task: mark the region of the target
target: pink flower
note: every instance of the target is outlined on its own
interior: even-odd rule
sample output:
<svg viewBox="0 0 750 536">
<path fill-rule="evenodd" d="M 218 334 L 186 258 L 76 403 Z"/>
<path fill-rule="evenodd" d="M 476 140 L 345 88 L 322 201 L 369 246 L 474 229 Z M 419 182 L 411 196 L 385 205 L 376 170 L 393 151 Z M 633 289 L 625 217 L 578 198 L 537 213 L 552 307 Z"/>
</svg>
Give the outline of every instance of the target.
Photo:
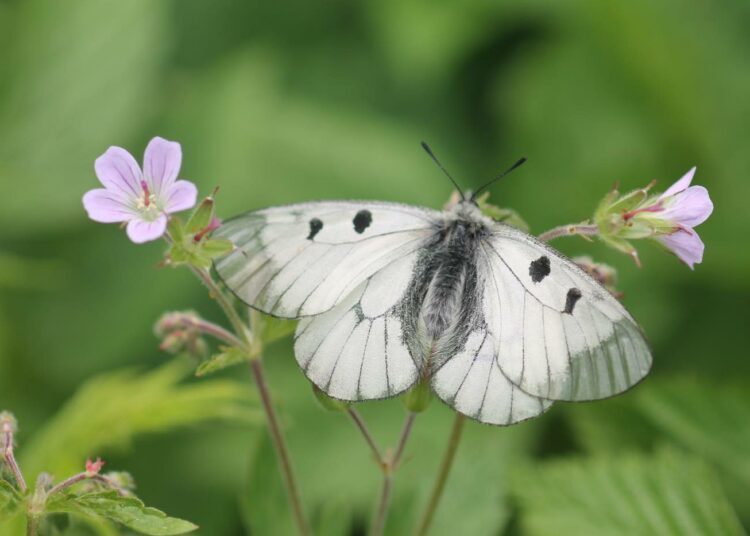
<svg viewBox="0 0 750 536">
<path fill-rule="evenodd" d="M 672 233 L 655 236 L 657 240 L 667 247 L 692 269 L 696 263 L 702 262 L 704 245 L 694 228 L 705 221 L 713 211 L 713 204 L 705 187 L 701 186 L 690 186 L 697 168 L 693 167 L 657 199 L 662 209 L 658 214 L 659 218 L 668 221 L 675 227 Z"/>
<path fill-rule="evenodd" d="M 703 259 L 704 245 L 694 228 L 705 221 L 713 211 L 713 206 L 706 188 L 702 186 L 690 186 L 696 170 L 695 166 L 659 196 L 650 197 L 633 209 L 623 214 L 622 217 L 627 224 L 624 232 L 625 238 L 653 238 L 666 247 L 691 268 Z"/>
<path fill-rule="evenodd" d="M 87 459 L 85 466 L 85 472 L 88 477 L 91 477 L 100 473 L 101 470 L 105 463 L 101 458 L 97 458 L 94 462 L 90 459 Z"/>
<path fill-rule="evenodd" d="M 176 180 L 181 166 L 182 154 L 180 144 L 156 136 L 149 143 L 145 151 L 143 172 L 130 153 L 119 147 L 111 147 L 95 161 L 96 175 L 104 187 L 88 191 L 83 197 L 83 205 L 92 220 L 104 223 L 127 223 L 127 235 L 134 243 L 141 243 L 157 239 L 165 233 L 169 214 L 192 208 L 196 204 L 197 190 L 193 183 L 183 180 Z"/>
</svg>

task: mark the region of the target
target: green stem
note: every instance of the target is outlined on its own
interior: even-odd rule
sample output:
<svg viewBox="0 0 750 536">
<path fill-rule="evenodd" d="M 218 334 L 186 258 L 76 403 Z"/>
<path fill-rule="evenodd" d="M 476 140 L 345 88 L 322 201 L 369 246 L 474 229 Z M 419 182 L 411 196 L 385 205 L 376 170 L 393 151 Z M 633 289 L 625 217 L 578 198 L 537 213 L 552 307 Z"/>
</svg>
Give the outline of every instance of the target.
<svg viewBox="0 0 750 536">
<path fill-rule="evenodd" d="M 281 470 L 292 507 L 299 534 L 305 536 L 312 534 L 303 508 L 299 490 L 294 474 L 287 446 L 273 404 L 260 359 L 251 359 L 249 363 L 255 381 L 260 393 L 263 407 L 266 415 L 273 444 L 276 451 Z"/>
<path fill-rule="evenodd" d="M 303 508 L 299 488 L 294 474 L 288 449 L 276 412 L 259 355 L 258 344 L 254 340 L 230 300 L 216 283 L 207 270 L 190 266 L 191 270 L 203 283 L 208 289 L 211 296 L 217 301 L 235 330 L 237 336 L 242 343 L 241 347 L 246 353 L 254 380 L 261 396 L 262 405 L 265 414 L 273 444 L 288 494 L 298 531 L 301 536 L 310 536 L 312 533 Z"/>
<path fill-rule="evenodd" d="M 385 461 L 363 418 L 355 408 L 349 406 L 347 409 L 347 413 L 360 431 L 362 435 L 372 452 L 381 469 L 385 466 Z"/>
<path fill-rule="evenodd" d="M 39 518 L 35 516 L 29 515 L 27 517 L 27 527 L 26 536 L 37 536 L 37 530 Z"/>
<path fill-rule="evenodd" d="M 538 236 L 539 240 L 546 242 L 562 236 L 570 236 L 577 235 L 586 237 L 589 236 L 594 236 L 599 233 L 599 229 L 597 225 L 581 224 L 571 224 L 567 225 L 559 226 L 545 232 Z"/>
<path fill-rule="evenodd" d="M 9 423 L 4 423 L 1 431 L 3 435 L 3 456 L 6 464 L 13 475 L 19 488 L 22 493 L 25 493 L 28 489 L 22 472 L 16 461 L 14 454 L 14 435 L 12 425 Z"/>
<path fill-rule="evenodd" d="M 233 327 L 237 335 L 245 347 L 244 349 L 249 353 L 252 345 L 250 335 L 245 327 L 244 323 L 231 302 L 213 279 L 207 270 L 190 266 L 191 271 L 195 274 L 208 289 L 211 297 L 215 299 L 222 309 Z"/>
<path fill-rule="evenodd" d="M 431 524 L 440 500 L 455 457 L 456 452 L 460 442 L 465 421 L 465 417 L 459 413 L 456 412 L 447 448 L 445 453 L 427 506 L 423 514 L 416 532 L 416 536 L 426 536 Z"/>
<path fill-rule="evenodd" d="M 398 468 L 407 443 L 410 436 L 417 413 L 409 411 L 404 423 L 396 450 L 392 458 L 384 460 L 382 465 L 384 473 L 384 477 L 380 496 L 376 514 L 373 520 L 370 532 L 370 536 L 382 536 L 387 518 L 393 484 L 394 473 Z"/>
</svg>

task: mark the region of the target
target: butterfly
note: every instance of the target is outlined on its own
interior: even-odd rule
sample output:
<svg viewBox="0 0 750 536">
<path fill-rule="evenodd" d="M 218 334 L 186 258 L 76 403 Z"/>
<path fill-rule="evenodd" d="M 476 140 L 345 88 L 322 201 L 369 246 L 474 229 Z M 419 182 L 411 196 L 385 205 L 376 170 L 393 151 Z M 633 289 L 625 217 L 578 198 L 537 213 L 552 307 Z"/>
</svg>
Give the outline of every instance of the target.
<svg viewBox="0 0 750 536">
<path fill-rule="evenodd" d="M 444 211 L 388 202 L 358 201 L 322 201 L 274 207 L 247 213 L 225 222 L 214 235 L 234 242 L 234 251 L 215 262 L 215 269 L 226 286 L 245 304 L 271 316 L 298 320 L 294 344 L 295 358 L 309 380 L 328 395 L 347 402 L 393 397 L 426 380 L 439 399 L 466 416 L 488 424 L 510 425 L 542 414 L 556 401 L 582 401 L 600 399 L 619 394 L 639 382 L 649 372 L 653 358 L 639 325 L 614 296 L 567 257 L 523 231 L 484 216 L 475 201 L 478 190 Z M 422 145 L 444 170 L 427 146 Z"/>
</svg>

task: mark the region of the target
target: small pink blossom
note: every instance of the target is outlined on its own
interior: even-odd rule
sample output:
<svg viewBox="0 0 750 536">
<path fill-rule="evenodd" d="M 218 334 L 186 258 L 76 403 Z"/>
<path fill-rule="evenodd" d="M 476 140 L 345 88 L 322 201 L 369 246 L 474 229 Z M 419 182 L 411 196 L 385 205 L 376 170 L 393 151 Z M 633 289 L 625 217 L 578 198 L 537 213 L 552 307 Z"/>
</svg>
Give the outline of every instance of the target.
<svg viewBox="0 0 750 536">
<path fill-rule="evenodd" d="M 625 221 L 642 222 L 653 230 L 651 236 L 670 250 L 693 270 L 695 264 L 702 262 L 704 245 L 694 228 L 705 221 L 713 211 L 713 204 L 705 186 L 690 186 L 697 168 L 693 167 L 661 195 L 651 198 L 635 209 L 623 215 Z"/>
<path fill-rule="evenodd" d="M 659 215 L 662 219 L 672 222 L 675 226 L 675 230 L 670 234 L 655 237 L 692 269 L 696 263 L 702 262 L 704 248 L 704 244 L 693 228 L 702 223 L 709 217 L 713 210 L 713 204 L 705 187 L 690 185 L 697 169 L 694 167 L 658 198 L 663 208 Z"/>
<path fill-rule="evenodd" d="M 196 205 L 197 191 L 195 184 L 185 180 L 177 180 L 182 158 L 181 145 L 155 136 L 145 149 L 143 172 L 131 153 L 119 147 L 111 147 L 95 161 L 96 175 L 104 187 L 88 191 L 83 197 L 83 205 L 92 220 L 104 223 L 127 223 L 127 235 L 134 243 L 141 243 L 157 239 L 165 233 L 169 214 L 189 209 Z"/>
<path fill-rule="evenodd" d="M 101 458 L 97 458 L 94 462 L 90 459 L 86 460 L 85 469 L 86 476 L 91 477 L 99 474 L 101 470 L 105 463 Z"/>
</svg>

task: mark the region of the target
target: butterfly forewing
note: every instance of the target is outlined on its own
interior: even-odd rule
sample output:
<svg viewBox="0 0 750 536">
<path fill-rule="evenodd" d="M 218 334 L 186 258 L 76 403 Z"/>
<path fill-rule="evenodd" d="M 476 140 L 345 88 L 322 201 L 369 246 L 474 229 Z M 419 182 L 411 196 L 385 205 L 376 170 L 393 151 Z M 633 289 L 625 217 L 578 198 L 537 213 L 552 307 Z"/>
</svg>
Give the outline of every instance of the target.
<svg viewBox="0 0 750 536">
<path fill-rule="evenodd" d="M 397 204 L 364 202 L 321 202 L 278 207 L 252 212 L 226 222 L 216 233 L 216 237 L 230 239 L 236 247 L 235 251 L 217 261 L 215 267 L 225 284 L 245 303 L 262 311 L 279 317 L 294 318 L 320 314 L 329 310 L 342 301 L 365 280 L 402 258 L 407 258 L 421 247 L 435 232 L 435 223 L 440 213 L 424 209 Z"/>
<path fill-rule="evenodd" d="M 489 330 L 499 342 L 497 362 L 508 379 L 529 394 L 553 400 L 589 400 L 605 398 L 623 392 L 641 380 L 649 371 L 652 359 L 651 354 L 640 328 L 618 300 L 572 262 L 545 244 L 513 228 L 497 224 L 491 238 L 480 245 L 485 286 L 483 307 Z"/>
</svg>

